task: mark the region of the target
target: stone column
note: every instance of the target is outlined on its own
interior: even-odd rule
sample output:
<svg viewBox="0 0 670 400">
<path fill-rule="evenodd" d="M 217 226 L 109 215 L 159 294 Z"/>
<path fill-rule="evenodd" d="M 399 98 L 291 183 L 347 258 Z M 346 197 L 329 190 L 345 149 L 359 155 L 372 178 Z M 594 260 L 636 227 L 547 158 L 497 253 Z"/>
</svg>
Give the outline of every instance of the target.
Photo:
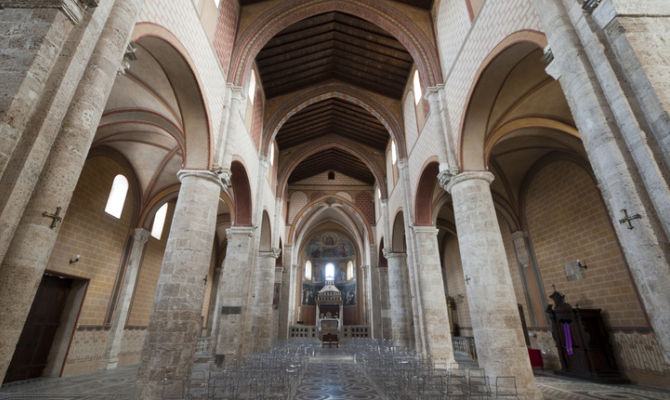
<svg viewBox="0 0 670 400">
<path fill-rule="evenodd" d="M 276 260 L 280 254 L 280 249 L 274 249 L 270 251 L 260 251 L 257 256 L 259 273 L 256 275 L 255 290 L 255 299 L 252 314 L 252 327 L 251 332 L 252 344 L 251 349 L 255 352 L 260 352 L 266 350 L 271 345 L 272 339 L 272 325 L 273 319 L 272 304 L 274 289 Z"/>
<path fill-rule="evenodd" d="M 390 296 L 388 267 L 385 268 L 379 268 L 380 290 L 380 302 L 382 322 L 382 338 L 384 339 L 393 340 Z"/>
<path fill-rule="evenodd" d="M 370 308 L 369 304 L 368 287 L 368 275 L 369 265 L 361 265 L 361 271 L 362 279 L 359 280 L 357 275 L 356 279 L 359 284 L 362 284 L 361 289 L 361 297 L 359 301 L 362 306 L 362 310 L 361 325 L 368 325 L 371 330 L 371 320 L 369 317 L 370 313 L 369 312 Z"/>
<path fill-rule="evenodd" d="M 274 279 L 274 284 L 280 286 L 279 298 L 279 302 L 276 306 L 274 303 L 274 286 L 273 289 L 272 314 L 272 323 L 271 344 L 275 343 L 280 337 L 279 328 L 280 330 L 280 315 L 281 317 L 279 306 L 280 308 L 283 288 L 283 284 L 285 268 L 282 266 L 275 266 Z"/>
<path fill-rule="evenodd" d="M 426 346 L 427 352 L 437 366 L 445 368 L 454 362 L 453 347 L 450 329 L 449 316 L 443 282 L 437 238 L 438 231 L 435 227 L 415 226 L 413 229 L 415 234 L 419 261 L 418 271 L 423 293 L 421 306 L 424 318 L 426 337 Z"/>
<path fill-rule="evenodd" d="M 489 172 L 463 172 L 451 179 L 446 188 L 452 195 L 458 239 L 464 274 L 466 278 L 466 287 L 479 364 L 494 382 L 495 376 L 515 376 L 520 397 L 524 399 L 542 399 L 541 392 L 537 389 L 528 356 L 505 250 L 489 185 L 495 177 Z"/>
<path fill-rule="evenodd" d="M 0 267 L 0 322 L 0 372 L 0 381 L 4 378 L 39 284 L 56 241 L 60 226 L 57 221 L 52 230 L 52 219 L 44 217 L 43 212 L 54 213 L 60 206 L 61 216 L 66 212 L 110 92 L 131 31 L 142 1 L 138 0 L 117 0 L 113 8 L 68 112 L 63 122 L 61 131 L 54 144 L 44 169 L 12 239 Z"/>
<path fill-rule="evenodd" d="M 121 349 L 121 345 L 130 305 L 134 291 L 143 257 L 145 246 L 150 236 L 150 232 L 142 228 L 138 228 L 134 230 L 132 245 L 116 309 L 113 317 L 110 331 L 107 340 L 105 351 L 103 358 L 103 367 L 106 369 L 113 369 L 117 367 L 118 363 L 118 355 Z"/>
<path fill-rule="evenodd" d="M 603 197 L 622 249 L 651 324 L 662 348 L 665 360 L 670 363 L 670 262 L 667 233 L 670 229 L 668 213 L 657 211 L 668 208 L 668 192 L 666 184 L 649 185 L 649 180 L 659 173 L 653 166 L 647 168 L 645 162 L 651 159 L 644 154 L 648 150 L 646 139 L 641 141 L 633 123 L 621 128 L 616 123 L 621 117 L 618 112 L 625 114 L 630 111 L 624 106 L 612 108 L 608 107 L 608 100 L 612 101 L 611 88 L 607 87 L 608 97 L 603 94 L 603 85 L 598 85 L 598 78 L 586 53 L 593 55 L 599 45 L 590 45 L 589 49 L 584 48 L 571 19 L 579 20 L 579 28 L 584 31 L 588 28 L 583 16 L 579 16 L 582 12 L 577 3 L 549 0 L 534 0 L 555 59 L 547 68 L 547 72 L 559 81 L 566 97 Z M 631 221 L 634 229 L 629 229 L 619 222 L 625 209 L 629 215 L 640 214 L 641 218 Z M 625 101 L 626 96 L 618 95 L 620 101 Z M 613 86 L 620 83 L 612 81 L 608 82 Z"/>
<path fill-rule="evenodd" d="M 210 265 L 219 198 L 222 186 L 219 176 L 211 171 L 195 170 L 181 170 L 178 174 L 181 184 L 156 290 L 151 316 L 143 349 L 138 377 L 141 386 L 140 399 L 158 399 L 166 397 L 183 395 L 192 367 L 202 324 L 202 308 L 206 286 L 206 278 Z"/>
<path fill-rule="evenodd" d="M 408 285 L 408 277 L 406 259 L 406 253 L 392 252 L 388 252 L 384 249 L 384 257 L 387 259 L 388 265 L 389 308 L 389 314 L 391 325 L 391 336 L 395 345 L 408 348 L 410 346 L 409 317 L 408 303 L 410 303 Z"/>
<path fill-rule="evenodd" d="M 220 300 L 220 308 L 214 312 L 220 313 L 216 336 L 216 344 L 215 353 L 217 357 L 217 363 L 223 361 L 228 362 L 236 359 L 246 345 L 251 340 L 249 332 L 244 332 L 250 308 L 249 299 L 251 268 L 250 263 L 250 249 L 255 228 L 251 227 L 238 227 L 234 226 L 226 230 L 227 238 L 227 249 L 219 292 Z"/>
<path fill-rule="evenodd" d="M 528 234 L 523 231 L 512 232 L 512 237 L 520 271 L 525 290 L 526 298 L 533 325 L 538 326 L 547 326 L 545 310 L 547 305 L 546 299 L 548 298 L 544 292 L 537 265 L 529 247 L 528 238 Z"/>
</svg>

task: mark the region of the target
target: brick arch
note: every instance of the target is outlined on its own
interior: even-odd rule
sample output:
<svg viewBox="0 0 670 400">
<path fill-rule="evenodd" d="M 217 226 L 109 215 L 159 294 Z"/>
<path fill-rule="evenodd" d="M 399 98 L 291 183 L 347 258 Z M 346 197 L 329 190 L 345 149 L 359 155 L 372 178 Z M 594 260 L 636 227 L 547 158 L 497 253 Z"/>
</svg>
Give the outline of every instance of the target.
<svg viewBox="0 0 670 400">
<path fill-rule="evenodd" d="M 393 140 L 397 143 L 399 155 L 404 158 L 407 154 L 404 132 L 399 118 L 391 112 L 388 108 L 371 96 L 351 85 L 338 82 L 334 82 L 301 91 L 292 96 L 290 100 L 273 113 L 265 125 L 263 135 L 262 154 L 268 154 L 269 146 L 283 125 L 294 115 L 308 106 L 327 99 L 336 98 L 349 102 L 363 108 L 380 121 L 387 130 Z"/>
<path fill-rule="evenodd" d="M 543 48 L 547 44 L 545 35 L 535 31 L 523 30 L 511 34 L 497 44 L 480 65 L 467 96 L 466 109 L 461 118 L 458 142 L 458 162 L 461 170 L 485 170 L 487 162 L 485 158 L 486 123 L 488 119 L 488 114 L 496 99 L 496 95 L 508 73 L 512 70 L 520 58 L 520 54 L 532 48 Z"/>
<path fill-rule="evenodd" d="M 360 159 L 370 170 L 374 176 L 379 186 L 383 199 L 387 198 L 387 186 L 384 171 L 378 163 L 355 142 L 350 140 L 339 137 L 333 141 L 334 135 L 327 135 L 313 141 L 310 146 L 304 147 L 291 155 L 291 158 L 286 161 L 278 173 L 278 188 L 277 193 L 284 193 L 288 185 L 288 179 L 295 168 L 304 160 L 310 156 L 319 152 L 332 148 L 337 148 L 347 152 Z"/>
<path fill-rule="evenodd" d="M 393 7 L 373 0 L 286 0 L 265 12 L 254 20 L 240 35 L 234 47 L 235 51 L 232 57 L 230 75 L 232 83 L 241 86 L 246 80 L 252 64 L 258 53 L 269 40 L 284 29 L 304 19 L 317 15 L 329 12 L 340 12 L 356 16 L 380 27 L 396 38 L 406 49 L 412 57 L 419 70 L 426 87 L 434 86 L 442 82 L 441 70 L 436 47 L 433 42 L 413 21 L 400 11 Z"/>
<path fill-rule="evenodd" d="M 252 226 L 252 200 L 250 184 L 246 170 L 242 163 L 238 161 L 233 161 L 231 164 L 231 180 L 234 198 L 234 205 L 235 215 L 234 226 Z"/>
<path fill-rule="evenodd" d="M 131 39 L 147 49 L 162 67 L 169 80 L 176 97 L 181 111 L 185 145 L 185 149 L 183 153 L 183 167 L 190 169 L 210 169 L 212 164 L 212 153 L 213 140 L 211 132 L 212 122 L 207 103 L 202 88 L 202 83 L 196 71 L 195 65 L 186 48 L 175 35 L 163 27 L 152 23 L 140 23 L 135 26 Z"/>
<path fill-rule="evenodd" d="M 414 215 L 415 221 L 415 225 L 420 226 L 432 226 L 434 209 L 432 200 L 434 189 L 437 183 L 437 176 L 439 172 L 439 163 L 435 161 L 430 161 L 424 168 L 422 172 L 417 186 L 414 205 L 415 209 Z"/>
</svg>

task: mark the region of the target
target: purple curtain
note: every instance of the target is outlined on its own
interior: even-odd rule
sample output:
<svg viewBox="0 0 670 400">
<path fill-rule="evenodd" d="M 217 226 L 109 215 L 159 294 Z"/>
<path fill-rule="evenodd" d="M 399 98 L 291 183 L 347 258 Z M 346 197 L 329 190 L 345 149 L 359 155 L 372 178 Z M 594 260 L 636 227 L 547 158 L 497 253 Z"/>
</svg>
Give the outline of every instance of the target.
<svg viewBox="0 0 670 400">
<path fill-rule="evenodd" d="M 563 323 L 563 328 L 565 339 L 565 345 L 567 352 L 568 355 L 574 355 L 573 346 L 571 332 L 569 323 Z"/>
</svg>

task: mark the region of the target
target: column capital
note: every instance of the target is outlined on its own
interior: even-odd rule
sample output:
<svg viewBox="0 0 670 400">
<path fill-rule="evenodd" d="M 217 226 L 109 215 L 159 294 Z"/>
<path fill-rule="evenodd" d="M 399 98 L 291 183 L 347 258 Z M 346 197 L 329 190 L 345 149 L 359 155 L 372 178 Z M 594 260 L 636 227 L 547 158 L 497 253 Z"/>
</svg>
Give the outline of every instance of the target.
<svg viewBox="0 0 670 400">
<path fill-rule="evenodd" d="M 436 235 L 440 232 L 439 231 L 438 229 L 432 226 L 413 226 L 412 229 L 415 233 Z"/>
<path fill-rule="evenodd" d="M 460 172 L 456 169 L 446 169 L 439 171 L 439 172 L 437 176 L 438 182 L 440 186 L 443 190 L 448 191 L 447 188 L 449 182 Z"/>
<path fill-rule="evenodd" d="M 394 258 L 405 257 L 407 253 L 403 252 L 394 252 L 388 249 L 382 249 L 382 253 L 385 258 L 387 259 Z"/>
<path fill-rule="evenodd" d="M 226 230 L 226 237 L 229 242 L 233 237 L 234 236 L 243 236 L 252 237 L 255 229 L 256 228 L 252 226 L 248 226 L 240 227 L 234 226 L 227 229 Z"/>
<path fill-rule="evenodd" d="M 150 235 L 149 231 L 143 228 L 136 228 L 134 231 L 133 235 L 133 239 L 135 243 L 144 244 L 148 241 Z"/>
<path fill-rule="evenodd" d="M 226 88 L 231 91 L 231 99 L 234 100 L 242 101 L 246 99 L 246 96 L 244 92 L 244 88 L 231 83 L 227 83 Z"/>
<path fill-rule="evenodd" d="M 7 8 L 28 8 L 32 9 L 43 8 L 53 8 L 60 9 L 74 24 L 78 24 L 83 17 L 86 8 L 91 7 L 97 7 L 99 0 L 0 0 L 0 9 Z"/>
<path fill-rule="evenodd" d="M 280 256 L 281 252 L 281 249 L 277 248 L 272 248 L 271 250 L 265 251 L 259 251 L 259 256 L 263 257 L 267 257 L 276 259 Z"/>
<path fill-rule="evenodd" d="M 434 86 L 432 86 L 427 88 L 426 93 L 424 96 L 431 104 L 435 104 L 439 102 L 440 101 L 440 97 L 443 93 L 445 88 L 445 84 L 438 84 Z"/>
<path fill-rule="evenodd" d="M 528 236 L 527 232 L 523 231 L 516 231 L 511 234 L 513 239 L 514 240 L 515 240 L 528 237 Z"/>
<path fill-rule="evenodd" d="M 494 181 L 494 176 L 491 172 L 485 171 L 465 171 L 467 172 L 462 172 L 452 177 L 449 181 L 446 186 L 446 190 L 451 193 L 454 186 L 463 182 L 476 179 L 485 181 L 489 184 Z"/>
<path fill-rule="evenodd" d="M 181 183 L 184 179 L 188 177 L 196 177 L 205 179 L 213 182 L 219 185 L 221 188 L 223 190 L 231 186 L 230 179 L 231 174 L 230 172 L 219 167 L 215 167 L 215 169 L 211 170 L 182 169 L 178 171 L 177 176 Z"/>
</svg>

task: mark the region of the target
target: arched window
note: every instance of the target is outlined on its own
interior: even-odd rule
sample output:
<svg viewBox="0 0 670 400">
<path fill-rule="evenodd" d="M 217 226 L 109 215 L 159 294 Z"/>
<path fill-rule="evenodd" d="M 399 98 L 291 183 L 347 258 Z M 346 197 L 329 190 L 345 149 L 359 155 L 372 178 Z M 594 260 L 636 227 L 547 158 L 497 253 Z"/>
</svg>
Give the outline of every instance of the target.
<svg viewBox="0 0 670 400">
<path fill-rule="evenodd" d="M 352 280 L 354 277 L 354 268 L 352 260 L 347 263 L 347 280 Z"/>
<path fill-rule="evenodd" d="M 153 237 L 159 240 L 161 239 L 167 212 L 167 203 L 164 203 L 158 210 L 155 215 L 152 227 L 151 234 Z"/>
<path fill-rule="evenodd" d="M 114 178 L 111 190 L 110 191 L 107 203 L 105 208 L 105 212 L 119 219 L 122 213 L 128 189 L 128 181 L 125 176 L 119 174 Z"/>
<path fill-rule="evenodd" d="M 310 280 L 312 279 L 312 265 L 311 261 L 307 260 L 305 264 L 305 268 L 304 275 L 305 279 Z"/>
<path fill-rule="evenodd" d="M 269 164 L 272 166 L 274 162 L 274 143 L 272 143 L 270 144 L 269 155 Z"/>
<path fill-rule="evenodd" d="M 256 89 L 256 76 L 255 71 L 251 70 L 252 73 L 250 79 L 248 91 L 249 99 L 250 103 L 253 104 L 254 102 L 255 95 Z"/>
<path fill-rule="evenodd" d="M 396 145 L 394 141 L 395 140 L 391 140 L 391 154 L 392 164 L 396 165 L 395 164 L 397 161 L 397 152 Z"/>
<path fill-rule="evenodd" d="M 331 281 L 335 280 L 335 268 L 334 264 L 330 263 L 327 263 L 325 267 L 325 280 Z"/>
<path fill-rule="evenodd" d="M 419 103 L 422 97 L 422 92 L 419 74 L 418 70 L 416 70 L 414 74 L 413 81 L 413 91 L 415 100 L 415 104 Z"/>
</svg>

